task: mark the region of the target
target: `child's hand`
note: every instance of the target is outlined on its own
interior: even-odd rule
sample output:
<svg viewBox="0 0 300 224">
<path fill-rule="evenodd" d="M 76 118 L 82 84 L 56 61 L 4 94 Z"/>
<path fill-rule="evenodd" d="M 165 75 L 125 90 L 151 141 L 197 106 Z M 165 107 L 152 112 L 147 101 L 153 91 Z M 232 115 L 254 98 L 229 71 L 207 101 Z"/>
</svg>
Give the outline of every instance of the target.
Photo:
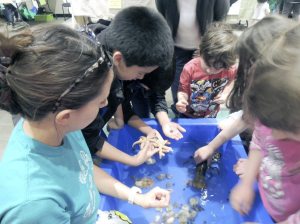
<svg viewBox="0 0 300 224">
<path fill-rule="evenodd" d="M 177 111 L 181 113 L 185 113 L 186 111 L 186 107 L 188 106 L 188 102 L 184 99 L 180 99 L 182 100 L 178 100 L 177 104 L 176 102 L 176 107 Z"/>
<path fill-rule="evenodd" d="M 183 138 L 182 132 L 186 132 L 186 131 L 183 127 L 178 124 L 174 122 L 169 122 L 162 126 L 162 128 L 164 135 L 172 139 L 178 140 L 182 138 Z"/>
<path fill-rule="evenodd" d="M 212 102 L 218 104 L 224 104 L 226 101 L 226 96 L 225 96 L 221 94 L 221 95 L 216 96 Z"/>
<path fill-rule="evenodd" d="M 141 194 L 137 195 L 135 202 L 135 204 L 139 205 L 145 208 L 159 208 L 166 207 L 169 205 L 170 197 L 170 191 L 164 189 L 158 188 L 160 187 L 155 187 L 148 192 L 144 194 Z"/>
<path fill-rule="evenodd" d="M 155 137 L 159 139 L 159 141 L 164 142 L 165 142 L 165 140 L 157 130 L 153 129 L 152 130 L 149 134 L 148 132 L 147 138 L 153 138 Z M 166 145 L 168 145 L 171 143 L 169 142 L 165 145 L 165 147 L 164 148 L 164 152 L 171 152 L 172 150 L 172 148 L 167 146 Z M 154 148 L 156 147 L 152 144 L 154 143 L 151 143 L 151 147 Z"/>
<path fill-rule="evenodd" d="M 207 160 L 212 156 L 215 150 L 215 149 L 211 147 L 208 145 L 205 146 L 200 148 L 195 151 L 194 156 L 194 157 L 196 164 L 198 164 Z"/>
<path fill-rule="evenodd" d="M 136 166 L 138 166 L 142 164 L 149 159 L 156 153 L 159 151 L 159 148 L 156 148 L 149 142 L 144 143 L 146 144 L 142 144 L 140 150 L 136 156 L 134 157 L 135 161 L 133 164 Z"/>
<path fill-rule="evenodd" d="M 252 185 L 246 184 L 242 182 L 241 182 L 232 189 L 230 196 L 230 202 L 233 208 L 241 214 L 243 214 L 244 215 L 249 213 L 251 209 L 255 195 L 254 192 Z"/>
<path fill-rule="evenodd" d="M 160 139 L 163 139 L 159 132 L 157 130 L 153 129 L 147 134 L 147 138 L 152 138 L 156 137 Z"/>
<path fill-rule="evenodd" d="M 240 158 L 242 159 L 239 159 L 237 163 L 234 165 L 233 170 L 240 178 L 243 178 L 244 175 L 247 167 L 246 168 L 247 164 L 247 159 Z"/>
</svg>

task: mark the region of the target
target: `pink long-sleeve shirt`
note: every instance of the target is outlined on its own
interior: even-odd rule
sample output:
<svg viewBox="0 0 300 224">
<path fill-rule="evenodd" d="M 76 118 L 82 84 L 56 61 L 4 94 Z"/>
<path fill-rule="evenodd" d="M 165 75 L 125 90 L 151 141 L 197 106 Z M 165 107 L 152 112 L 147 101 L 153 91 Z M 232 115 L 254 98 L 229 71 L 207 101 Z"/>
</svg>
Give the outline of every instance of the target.
<svg viewBox="0 0 300 224">
<path fill-rule="evenodd" d="M 288 220 L 288 223 L 299 224 L 300 222 L 300 142 L 292 140 L 277 140 L 272 137 L 272 130 L 257 122 L 256 124 L 250 148 L 252 150 L 259 150 L 262 152 L 263 156 L 262 162 L 259 171 L 259 189 L 262 200 L 265 207 L 269 213 L 277 222 Z"/>
</svg>

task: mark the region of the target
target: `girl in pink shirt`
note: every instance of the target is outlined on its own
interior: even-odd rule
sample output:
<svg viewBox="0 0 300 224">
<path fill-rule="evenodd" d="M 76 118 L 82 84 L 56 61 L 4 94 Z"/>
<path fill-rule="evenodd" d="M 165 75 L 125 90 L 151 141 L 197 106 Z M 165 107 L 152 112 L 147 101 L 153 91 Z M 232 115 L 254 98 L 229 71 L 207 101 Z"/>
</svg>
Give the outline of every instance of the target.
<svg viewBox="0 0 300 224">
<path fill-rule="evenodd" d="M 230 198 L 232 206 L 240 213 L 245 214 L 249 212 L 253 203 L 254 195 L 253 185 L 258 177 L 259 190 L 265 207 L 274 220 L 278 223 L 300 223 L 300 196 L 299 192 L 300 186 L 300 118 L 299 114 L 300 108 L 300 62 L 300 24 L 295 23 L 290 29 L 285 32 L 278 38 L 274 39 L 268 48 L 263 54 L 261 59 L 257 61 L 254 65 L 251 83 L 244 96 L 244 111 L 246 119 L 256 120 L 252 141 L 250 147 L 249 159 L 246 164 L 246 168 L 245 173 L 239 184 L 233 189 Z"/>
</svg>

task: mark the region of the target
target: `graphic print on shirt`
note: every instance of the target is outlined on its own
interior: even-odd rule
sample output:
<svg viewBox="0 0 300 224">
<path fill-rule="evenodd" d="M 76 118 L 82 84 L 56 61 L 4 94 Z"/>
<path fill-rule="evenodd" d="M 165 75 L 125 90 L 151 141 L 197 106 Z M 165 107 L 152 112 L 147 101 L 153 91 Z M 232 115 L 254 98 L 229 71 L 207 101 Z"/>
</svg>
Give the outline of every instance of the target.
<svg viewBox="0 0 300 224">
<path fill-rule="evenodd" d="M 87 185 L 89 192 L 89 198 L 90 198 L 88 206 L 86 208 L 85 215 L 84 213 L 84 218 L 89 217 L 94 213 L 96 206 L 96 198 L 97 194 L 94 189 L 93 186 L 94 186 L 93 175 L 92 177 L 93 171 L 93 164 L 91 159 L 86 152 L 81 150 L 80 153 L 80 158 L 79 162 L 80 170 L 81 170 L 79 174 L 79 180 L 81 184 Z"/>
<path fill-rule="evenodd" d="M 263 158 L 262 163 L 260 167 L 260 176 L 261 182 L 263 187 L 267 193 L 267 196 L 270 201 L 272 201 L 272 198 L 278 199 L 284 196 L 284 192 L 282 188 L 282 181 L 281 177 L 283 168 L 285 164 L 284 163 L 283 156 L 281 152 L 278 147 L 269 143 L 265 146 L 268 152 L 267 156 Z"/>
<path fill-rule="evenodd" d="M 211 118 L 217 116 L 219 105 L 212 102 L 217 95 L 222 92 L 229 81 L 227 78 L 217 78 L 219 79 L 205 80 L 193 80 L 190 84 L 191 93 L 190 98 L 190 107 L 192 110 L 192 114 L 195 116 L 203 117 L 207 117 Z"/>
</svg>

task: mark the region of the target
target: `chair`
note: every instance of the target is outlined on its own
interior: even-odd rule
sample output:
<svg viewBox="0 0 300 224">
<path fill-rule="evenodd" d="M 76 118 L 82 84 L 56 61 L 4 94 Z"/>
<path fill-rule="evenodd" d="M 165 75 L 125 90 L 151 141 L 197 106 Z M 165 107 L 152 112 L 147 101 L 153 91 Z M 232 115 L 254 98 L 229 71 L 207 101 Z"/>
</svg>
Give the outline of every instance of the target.
<svg viewBox="0 0 300 224">
<path fill-rule="evenodd" d="M 65 22 L 67 20 L 65 14 L 64 8 L 67 8 L 68 12 L 68 15 L 70 15 L 69 7 L 70 8 L 71 7 L 71 3 L 69 2 L 67 1 L 69 0 L 67 0 L 63 3 L 62 4 L 62 9 L 63 15 Z"/>
</svg>

